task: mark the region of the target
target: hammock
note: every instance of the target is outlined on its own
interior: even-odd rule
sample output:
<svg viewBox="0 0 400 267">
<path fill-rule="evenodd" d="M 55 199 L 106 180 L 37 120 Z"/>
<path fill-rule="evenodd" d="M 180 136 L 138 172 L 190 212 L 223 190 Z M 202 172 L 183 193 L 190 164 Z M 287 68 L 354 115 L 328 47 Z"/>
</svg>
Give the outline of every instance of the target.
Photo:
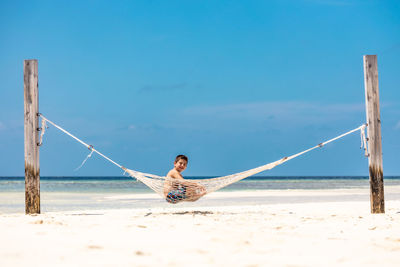
<svg viewBox="0 0 400 267">
<path fill-rule="evenodd" d="M 253 175 L 269 170 L 294 158 L 318 148 L 322 147 L 327 144 L 343 137 L 357 131 L 360 131 L 361 139 L 361 148 L 363 148 L 366 156 L 368 156 L 365 133 L 366 123 L 360 126 L 336 137 L 321 143 L 315 146 L 298 153 L 258 167 L 238 173 L 220 177 L 207 179 L 177 179 L 141 172 L 127 168 L 117 163 L 101 153 L 92 146 L 87 144 L 56 124 L 46 118 L 42 114 L 38 114 L 42 119 L 41 133 L 39 145 L 43 144 L 42 143 L 44 133 L 47 126 L 46 121 L 55 127 L 76 140 L 88 148 L 91 152 L 77 169 L 83 166 L 87 159 L 91 157 L 94 152 L 120 168 L 126 173 L 140 181 L 146 185 L 170 203 L 174 204 L 183 201 L 195 201 L 206 194 L 210 193 Z"/>
</svg>

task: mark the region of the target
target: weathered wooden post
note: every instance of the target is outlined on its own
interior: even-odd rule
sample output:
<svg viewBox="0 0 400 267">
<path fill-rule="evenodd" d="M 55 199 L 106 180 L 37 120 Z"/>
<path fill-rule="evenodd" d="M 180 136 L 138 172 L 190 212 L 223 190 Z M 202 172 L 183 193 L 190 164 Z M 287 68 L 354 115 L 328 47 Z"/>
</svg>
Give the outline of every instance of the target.
<svg viewBox="0 0 400 267">
<path fill-rule="evenodd" d="M 39 148 L 38 144 L 39 140 L 38 109 L 38 61 L 34 59 L 32 60 L 24 60 L 24 139 L 25 161 L 25 214 L 35 214 L 40 213 L 40 176 L 39 153 Z"/>
<path fill-rule="evenodd" d="M 381 125 L 379 105 L 379 91 L 378 80 L 377 57 L 376 55 L 366 55 L 363 57 L 364 61 L 364 76 L 365 86 L 366 108 L 366 117 L 368 125 L 368 136 L 369 160 L 370 197 L 371 205 L 371 213 L 385 213 L 384 200 L 384 188 L 383 175 L 381 135 Z"/>
</svg>

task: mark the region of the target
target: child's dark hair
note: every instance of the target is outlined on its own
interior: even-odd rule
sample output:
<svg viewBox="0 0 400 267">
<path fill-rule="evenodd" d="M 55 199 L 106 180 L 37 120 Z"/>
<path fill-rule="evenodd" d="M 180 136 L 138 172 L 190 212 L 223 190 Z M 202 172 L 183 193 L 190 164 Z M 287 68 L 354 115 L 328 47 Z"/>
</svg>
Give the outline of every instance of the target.
<svg viewBox="0 0 400 267">
<path fill-rule="evenodd" d="M 184 161 L 188 162 L 188 157 L 184 155 L 178 155 L 177 157 L 176 155 L 175 163 L 179 161 L 181 159 L 186 160 Z"/>
</svg>

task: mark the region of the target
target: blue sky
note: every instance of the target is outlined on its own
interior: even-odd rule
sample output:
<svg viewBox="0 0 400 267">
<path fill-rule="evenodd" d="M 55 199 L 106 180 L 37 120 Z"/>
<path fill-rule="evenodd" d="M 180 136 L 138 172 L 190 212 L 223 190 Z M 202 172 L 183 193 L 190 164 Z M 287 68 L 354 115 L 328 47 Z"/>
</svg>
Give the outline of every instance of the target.
<svg viewBox="0 0 400 267">
<path fill-rule="evenodd" d="M 23 60 L 34 58 L 39 60 L 39 82 L 40 112 L 128 168 L 164 175 L 170 169 L 176 153 L 189 155 L 189 166 L 183 175 L 224 175 L 252 168 L 300 151 L 361 125 L 365 120 L 364 86 L 362 55 L 377 54 L 380 86 L 384 175 L 400 175 L 398 159 L 400 128 L 400 5 L 399 1 L 357 0 L 194 1 L 3 1 L 0 6 L 0 176 L 24 176 L 23 119 Z M 282 165 L 262 175 L 368 175 L 368 162 L 359 148 L 360 138 L 357 133 Z M 73 171 L 87 155 L 88 150 L 51 126 L 46 133 L 41 151 L 41 176 L 121 175 L 121 171 L 98 156 L 93 156 L 80 171 Z"/>
</svg>

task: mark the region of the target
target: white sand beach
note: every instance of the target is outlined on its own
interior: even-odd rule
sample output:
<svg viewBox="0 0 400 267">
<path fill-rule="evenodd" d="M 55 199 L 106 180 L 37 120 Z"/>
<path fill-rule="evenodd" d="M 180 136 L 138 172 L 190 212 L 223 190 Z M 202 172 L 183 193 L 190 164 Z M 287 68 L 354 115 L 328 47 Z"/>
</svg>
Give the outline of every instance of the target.
<svg viewBox="0 0 400 267">
<path fill-rule="evenodd" d="M 207 198 L 195 206 L 175 205 L 160 208 L 79 210 L 48 212 L 35 216 L 28 216 L 21 213 L 0 213 L 0 266 L 379 266 L 398 266 L 400 259 L 400 200 L 392 196 L 399 192 L 397 187 L 387 189 L 386 214 L 370 215 L 370 204 L 368 200 L 341 200 L 343 193 L 337 192 L 335 200 L 316 202 L 309 201 L 303 202 L 260 204 L 207 206 Z M 259 196 L 284 196 L 294 192 L 278 191 L 257 192 Z M 318 195 L 335 195 L 331 190 L 319 191 Z M 211 194 L 209 198 L 219 199 L 221 195 Z M 317 194 L 305 189 L 301 194 Z M 368 192 L 364 192 L 364 196 L 368 196 Z"/>
</svg>

